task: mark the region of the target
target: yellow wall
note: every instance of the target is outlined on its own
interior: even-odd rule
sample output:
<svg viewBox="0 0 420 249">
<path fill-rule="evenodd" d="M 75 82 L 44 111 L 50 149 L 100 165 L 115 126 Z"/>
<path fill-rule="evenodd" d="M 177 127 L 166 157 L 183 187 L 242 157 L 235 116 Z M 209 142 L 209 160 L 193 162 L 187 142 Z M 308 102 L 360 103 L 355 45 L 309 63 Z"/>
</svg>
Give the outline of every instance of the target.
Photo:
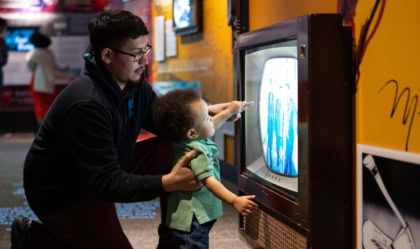
<svg viewBox="0 0 420 249">
<path fill-rule="evenodd" d="M 417 103 L 417 97 L 420 93 L 420 78 L 416 72 L 420 72 L 420 50 L 414 47 L 420 37 L 420 29 L 417 11 L 420 7 L 420 2 L 415 0 L 407 1 L 388 1 L 381 24 L 369 46 L 365 55 L 360 69 L 361 73 L 356 100 L 356 142 L 360 143 L 400 150 L 405 150 L 410 123 L 412 122 L 408 146 L 408 151 L 420 153 L 420 103 Z M 337 0 L 319 0 L 315 1 L 303 0 L 296 1 L 278 0 L 249 0 L 250 6 L 250 31 L 311 13 L 337 13 Z M 356 39 L 358 42 L 361 25 L 366 21 L 375 2 L 374 0 L 358 1 L 355 19 Z M 407 100 L 407 93 L 402 97 L 393 117 L 390 117 L 394 102 L 395 92 L 395 85 L 391 84 L 378 93 L 388 80 L 396 80 L 399 85 L 399 95 L 406 88 L 410 89 L 410 102 L 404 117 L 404 110 Z"/>
<path fill-rule="evenodd" d="M 386 1 L 385 11 L 380 25 L 375 35 L 369 45 L 360 68 L 361 76 L 356 97 L 357 109 L 357 142 L 360 143 L 400 150 L 405 150 L 410 122 L 413 121 L 407 151 L 420 153 L 420 103 L 416 103 L 414 95 L 418 96 L 420 92 L 420 51 L 416 46 L 420 38 L 420 28 L 418 18 L 418 11 L 420 4 L 419 0 L 408 0 L 406 1 Z M 405 87 L 410 89 L 410 103 L 411 109 L 407 109 L 408 120 L 404 126 L 403 122 L 404 111 L 407 101 L 407 92 L 401 99 L 393 118 L 390 117 L 395 97 L 395 84 L 389 85 L 379 93 L 380 89 L 390 80 L 397 80 L 399 87 L 399 95 Z M 356 10 L 356 27 L 357 41 L 361 25 L 365 22 L 373 7 L 375 1 L 359 1 Z"/>
<path fill-rule="evenodd" d="M 249 0 L 249 4 L 250 28 L 251 31 L 257 29 L 299 17 L 305 15 L 313 13 L 337 13 L 337 0 L 296 0 L 292 1 L 288 0 Z"/>
<path fill-rule="evenodd" d="M 420 28 L 417 17 L 416 12 L 420 7 L 420 2 L 416 0 L 406 1 L 388 1 L 381 24 L 367 50 L 360 68 L 361 76 L 356 97 L 356 142 L 360 143 L 400 150 L 405 150 L 410 123 L 412 122 L 408 148 L 410 152 L 420 152 L 420 104 L 416 102 L 415 96 L 420 94 L 420 80 L 418 75 L 420 71 L 419 50 L 415 46 L 420 37 Z M 205 98 L 214 103 L 229 101 L 233 98 L 233 61 L 231 49 L 231 29 L 227 25 L 227 0 L 203 0 L 204 23 L 203 28 L 203 33 L 192 35 L 186 38 L 177 38 L 178 48 L 178 56 L 174 58 L 168 58 L 163 62 L 153 62 L 153 75 L 155 81 L 162 80 L 200 81 Z M 295 1 L 281 0 L 249 0 L 250 31 L 312 13 L 337 13 L 337 0 L 299 0 Z M 395 85 L 391 84 L 378 93 L 384 84 L 393 79 L 399 83 L 399 94 L 405 88 L 409 88 L 411 92 L 409 107 L 406 112 L 407 119 L 404 125 L 404 110 L 407 99 L 407 95 L 402 96 L 393 118 L 390 117 L 395 98 Z M 368 17 L 373 6 L 374 0 L 358 1 L 355 19 L 356 41 L 361 27 Z M 165 73 L 160 73 L 159 69 L 164 67 L 174 69 L 198 59 L 207 66 L 207 70 Z M 171 8 L 170 4 L 165 6 L 156 6 L 153 0 L 153 17 L 163 14 L 167 20 L 172 18 Z"/>
<path fill-rule="evenodd" d="M 203 32 L 198 34 L 193 34 L 186 37 L 177 37 L 178 52 L 178 56 L 173 58 L 168 58 L 163 62 L 153 62 L 153 75 L 154 81 L 170 81 L 174 80 L 189 81 L 200 81 L 202 93 L 207 100 L 213 103 L 217 103 L 229 101 L 233 100 L 233 65 L 231 29 L 227 24 L 227 0 L 203 0 Z M 172 19 L 171 4 L 172 1 L 153 1 L 153 18 L 160 15 L 165 15 L 165 20 Z M 162 73 L 162 69 L 167 68 L 171 71 L 183 70 L 190 65 L 196 66 L 199 64 L 203 66 L 204 70 L 178 72 Z M 166 2 L 170 4 L 162 5 L 158 6 L 155 2 Z"/>
<path fill-rule="evenodd" d="M 203 32 L 185 37 L 177 37 L 177 47 L 178 56 L 173 58 L 168 58 L 163 62 L 153 62 L 153 77 L 154 81 L 200 81 L 203 96 L 210 102 L 215 103 L 230 101 L 234 98 L 234 87 L 232 45 L 232 34 L 231 29 L 227 24 L 227 0 L 203 0 Z M 283 0 L 269 0 L 264 1 L 258 0 L 250 0 L 250 29 L 253 30 L 300 16 L 311 13 L 335 13 L 337 8 L 336 0 L 328 0 L 318 1 L 315 5 L 314 1 L 306 0 L 291 1 Z M 172 11 L 171 1 L 166 0 L 152 1 L 152 21 L 154 26 L 154 17 L 164 15 L 165 20 L 172 19 Z M 227 142 L 225 150 L 225 158 L 227 162 L 234 164 L 234 147 L 232 142 L 232 138 L 227 137 Z M 208 69 L 203 70 L 194 71 L 174 72 L 193 64 L 198 64 L 201 63 Z"/>
</svg>

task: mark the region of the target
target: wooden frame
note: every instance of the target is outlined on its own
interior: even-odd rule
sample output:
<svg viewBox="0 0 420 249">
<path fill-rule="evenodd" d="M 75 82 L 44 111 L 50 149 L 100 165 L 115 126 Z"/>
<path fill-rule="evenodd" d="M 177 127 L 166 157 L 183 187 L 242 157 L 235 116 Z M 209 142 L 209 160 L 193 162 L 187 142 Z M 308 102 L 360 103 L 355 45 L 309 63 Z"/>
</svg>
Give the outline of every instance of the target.
<svg viewBox="0 0 420 249">
<path fill-rule="evenodd" d="M 313 14 L 240 35 L 237 44 L 237 95 L 239 100 L 244 100 L 245 93 L 244 84 L 244 65 L 245 51 L 261 46 L 289 40 L 297 40 L 298 70 L 298 120 L 299 124 L 298 167 L 298 193 L 293 196 L 278 188 L 266 183 L 246 170 L 245 147 L 246 136 L 244 116 L 236 125 L 237 140 L 236 140 L 239 170 L 238 188 L 242 194 L 256 194 L 256 201 L 269 210 L 278 218 L 286 221 L 309 237 L 310 246 L 314 248 L 352 248 L 353 241 L 352 196 L 353 129 L 352 112 L 353 105 L 352 100 L 353 90 L 351 66 L 351 29 L 342 25 L 342 16 L 337 14 Z"/>
</svg>

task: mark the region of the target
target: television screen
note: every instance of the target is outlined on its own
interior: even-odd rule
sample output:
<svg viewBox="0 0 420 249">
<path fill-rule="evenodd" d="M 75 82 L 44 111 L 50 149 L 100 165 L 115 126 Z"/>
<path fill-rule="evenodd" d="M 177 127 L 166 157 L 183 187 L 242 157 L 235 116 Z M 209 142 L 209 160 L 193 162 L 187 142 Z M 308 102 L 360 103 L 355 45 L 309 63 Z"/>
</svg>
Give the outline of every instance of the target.
<svg viewBox="0 0 420 249">
<path fill-rule="evenodd" d="M 297 60 L 294 58 L 281 57 L 279 58 L 273 58 L 266 61 L 263 70 L 263 76 L 261 82 L 259 101 L 259 115 L 261 140 L 263 147 L 263 153 L 266 165 L 273 171 L 280 174 L 291 176 L 297 176 L 297 117 Z"/>
<path fill-rule="evenodd" d="M 191 0 L 174 0 L 173 19 L 176 27 L 179 28 L 184 28 L 189 26 L 192 25 L 192 11 Z"/>
<path fill-rule="evenodd" d="M 202 18 L 202 13 L 201 15 L 202 7 L 201 0 L 173 0 L 173 4 L 172 8 L 174 31 L 176 35 L 185 35 L 197 32 L 199 32 L 201 28 Z"/>
<path fill-rule="evenodd" d="M 30 36 L 36 31 L 38 31 L 38 27 L 7 27 L 6 34 L 6 43 L 8 47 L 9 51 L 22 52 L 26 52 L 30 51 L 34 49 L 34 45 L 29 41 Z"/>
<path fill-rule="evenodd" d="M 293 194 L 298 193 L 298 98 L 297 75 L 297 40 L 291 40 L 249 49 L 245 51 L 245 100 L 253 101 L 257 105 L 248 109 L 245 118 L 246 170 L 260 179 Z"/>
<path fill-rule="evenodd" d="M 353 215 L 353 190 L 354 106 L 354 81 L 352 69 L 352 27 L 343 26 L 343 16 L 339 14 L 311 14 L 259 29 L 239 34 L 237 38 L 235 63 L 237 71 L 236 99 L 254 101 L 254 106 L 247 109 L 235 127 L 236 160 L 239 166 L 238 187 L 239 195 L 253 195 L 260 206 L 259 212 L 253 212 L 249 216 L 240 218 L 240 231 L 251 244 L 258 247 L 267 245 L 267 241 L 277 244 L 286 244 L 285 248 L 296 246 L 300 248 L 341 248 L 352 249 L 354 220 Z M 286 232 L 274 233 L 263 240 L 254 234 L 260 226 L 276 232 L 279 226 L 284 226 Z M 280 237 L 288 233 L 293 237 Z M 298 234 L 304 236 L 300 239 L 296 240 Z M 292 245 L 286 243 L 300 241 Z"/>
</svg>

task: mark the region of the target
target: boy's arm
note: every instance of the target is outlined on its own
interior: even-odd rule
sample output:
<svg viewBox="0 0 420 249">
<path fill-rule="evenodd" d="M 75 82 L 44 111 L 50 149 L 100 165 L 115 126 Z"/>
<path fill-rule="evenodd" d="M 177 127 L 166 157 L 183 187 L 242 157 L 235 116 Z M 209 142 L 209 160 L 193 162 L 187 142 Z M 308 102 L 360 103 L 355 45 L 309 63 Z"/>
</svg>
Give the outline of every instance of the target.
<svg viewBox="0 0 420 249">
<path fill-rule="evenodd" d="M 220 128 L 223 124 L 225 122 L 229 119 L 232 115 L 228 109 L 226 109 L 220 112 L 212 118 L 216 129 Z"/>
<path fill-rule="evenodd" d="M 208 107 L 208 111 L 210 116 L 214 116 L 221 112 L 221 111 L 225 109 L 229 106 L 230 102 L 226 102 L 228 103 L 222 103 L 209 105 Z"/>
<path fill-rule="evenodd" d="M 212 176 L 210 176 L 200 181 L 208 189 L 218 198 L 233 206 L 240 213 L 245 216 L 251 213 L 254 209 L 258 207 L 258 205 L 250 200 L 251 199 L 255 198 L 255 196 L 241 196 L 239 197 L 227 189 L 218 181 Z"/>
<path fill-rule="evenodd" d="M 240 111 L 241 112 L 245 110 L 250 106 L 254 103 L 253 102 L 241 101 L 231 101 L 227 107 L 226 106 L 221 104 L 221 106 L 225 107 L 225 108 L 221 110 L 212 118 L 216 129 L 217 129 L 226 121 L 234 115 L 240 115 Z"/>
<path fill-rule="evenodd" d="M 237 195 L 236 195 L 227 189 L 218 181 L 212 176 L 208 176 L 210 177 L 205 178 L 201 181 L 205 187 L 211 191 L 216 197 L 227 203 L 231 205 L 233 205 L 234 201 L 237 197 Z"/>
</svg>

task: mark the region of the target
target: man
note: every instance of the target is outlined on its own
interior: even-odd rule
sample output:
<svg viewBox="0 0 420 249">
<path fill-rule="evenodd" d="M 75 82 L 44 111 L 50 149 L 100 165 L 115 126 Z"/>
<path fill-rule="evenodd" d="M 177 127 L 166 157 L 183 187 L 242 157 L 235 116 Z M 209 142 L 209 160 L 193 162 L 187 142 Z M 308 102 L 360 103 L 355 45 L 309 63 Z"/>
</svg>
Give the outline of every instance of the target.
<svg viewBox="0 0 420 249">
<path fill-rule="evenodd" d="M 173 156 L 170 144 L 158 139 L 151 139 L 136 146 L 136 139 L 141 127 L 159 135 L 152 122 L 151 107 L 156 97 L 143 73 L 148 62 L 146 57 L 151 47 L 147 38 L 148 31 L 141 19 L 127 11 L 119 10 L 110 10 L 102 13 L 90 22 L 88 29 L 91 47 L 84 55 L 85 63 L 85 72 L 61 92 L 48 112 L 44 119 L 25 160 L 24 171 L 24 188 L 29 205 L 42 222 L 30 222 L 27 218 L 19 217 L 12 223 L 12 248 L 26 248 L 28 242 L 34 248 L 90 248 L 113 248 L 124 249 L 132 248 L 121 228 L 115 209 L 114 202 L 135 202 L 149 200 L 175 190 L 194 190 L 200 187 L 189 168 L 185 167 L 193 156 L 194 152 L 188 154 L 168 173 Z M 222 104 L 211 107 L 212 113 L 217 113 L 228 105 Z M 129 163 L 134 156 L 134 162 Z"/>
<path fill-rule="evenodd" d="M 1 18 L 0 19 L 0 111 L 1 109 L 2 90 L 3 86 L 3 73 L 2 69 L 7 62 L 8 56 L 8 50 L 7 46 L 5 42 L 6 30 L 7 22 L 5 19 Z"/>
</svg>

